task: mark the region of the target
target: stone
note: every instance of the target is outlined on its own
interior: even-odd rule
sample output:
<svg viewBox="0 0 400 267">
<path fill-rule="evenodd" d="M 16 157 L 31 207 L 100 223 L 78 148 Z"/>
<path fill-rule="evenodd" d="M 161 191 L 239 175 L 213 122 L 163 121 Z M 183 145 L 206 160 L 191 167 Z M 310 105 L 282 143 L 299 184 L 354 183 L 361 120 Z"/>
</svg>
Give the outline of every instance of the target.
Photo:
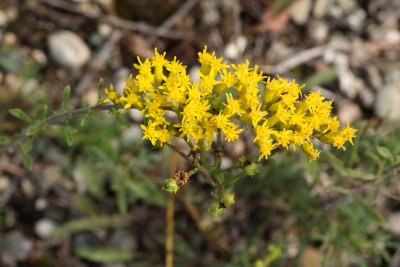
<svg viewBox="0 0 400 267">
<path fill-rule="evenodd" d="M 336 0 L 336 1 L 338 5 L 342 10 L 345 14 L 352 12 L 357 6 L 357 2 L 354 0 Z"/>
<path fill-rule="evenodd" d="M 191 68 L 189 73 L 190 77 L 190 82 L 195 83 L 199 81 L 200 79 L 200 77 L 198 73 L 201 69 L 201 66 L 197 65 L 196 65 Z"/>
<path fill-rule="evenodd" d="M 232 59 L 236 59 L 240 57 L 243 53 L 247 45 L 247 38 L 244 37 L 244 36 L 240 36 L 235 39 L 227 44 L 224 51 L 226 58 Z"/>
<path fill-rule="evenodd" d="M 245 153 L 246 145 L 244 141 L 240 139 L 239 139 L 232 142 L 228 142 L 223 146 L 225 146 L 227 151 L 232 157 L 237 158 L 241 156 Z"/>
<path fill-rule="evenodd" d="M 400 236 L 400 210 L 389 215 L 388 220 L 388 227 L 389 231 L 393 233 L 394 235 L 399 236 Z"/>
<path fill-rule="evenodd" d="M 103 23 L 99 24 L 98 28 L 98 32 L 102 38 L 106 38 L 110 36 L 113 30 L 111 26 L 108 24 Z"/>
<path fill-rule="evenodd" d="M 125 67 L 119 67 L 113 74 L 113 79 L 112 77 L 114 88 L 114 90 L 119 92 L 120 95 L 124 94 L 123 93 L 123 91 L 126 85 L 126 83 L 124 79 L 124 77 L 128 79 L 131 73 L 129 69 Z"/>
<path fill-rule="evenodd" d="M 314 17 L 319 19 L 323 17 L 325 15 L 327 7 L 327 1 L 329 0 L 316 0 L 314 5 L 313 12 Z"/>
<path fill-rule="evenodd" d="M 400 91 L 398 87 L 389 85 L 384 87 L 383 89 L 378 91 L 375 102 L 374 107 L 374 111 L 376 116 L 381 119 L 392 121 L 398 121 L 400 118 Z"/>
<path fill-rule="evenodd" d="M 47 39 L 50 52 L 50 56 L 61 66 L 70 70 L 79 69 L 87 63 L 90 58 L 90 49 L 82 39 L 81 37 L 74 33 L 69 31 L 58 31 L 49 35 L 48 40 Z"/>
<path fill-rule="evenodd" d="M 360 106 L 352 102 L 349 102 L 339 106 L 338 111 L 338 118 L 340 122 L 344 124 L 348 122 L 352 122 L 357 120 L 361 118 L 362 116 L 362 112 Z"/>
<path fill-rule="evenodd" d="M 137 109 L 129 109 L 128 112 L 129 117 L 134 121 L 138 123 L 142 123 L 144 120 L 145 116 L 146 115 Z"/>
<path fill-rule="evenodd" d="M 386 119 L 390 121 L 400 121 L 400 70 L 396 69 L 390 69 L 385 72 L 384 79 L 384 85 L 382 89 L 377 92 L 374 108 L 375 113 L 378 118 L 382 119 Z"/>
<path fill-rule="evenodd" d="M 308 33 L 310 37 L 314 40 L 319 43 L 321 43 L 325 41 L 329 33 L 329 28 L 328 24 L 321 20 L 317 20 L 312 22 L 308 25 Z"/>
<path fill-rule="evenodd" d="M 21 233 L 19 232 L 12 232 L 8 234 L 4 240 L 0 240 L 2 244 L 4 241 L 4 246 L 0 251 L 2 258 L 5 257 L 11 258 L 15 260 L 22 260 L 26 259 L 33 248 L 33 243 L 26 237 Z"/>
<path fill-rule="evenodd" d="M 361 31 L 365 24 L 365 19 L 366 21 L 367 16 L 366 12 L 361 8 L 357 8 L 356 10 L 349 15 L 346 19 L 346 21 L 349 26 L 353 31 L 357 32 Z"/>
<path fill-rule="evenodd" d="M 391 121 L 395 120 L 399 120 L 398 119 L 400 115 L 400 95 L 397 90 L 387 89 L 385 89 L 379 92 L 375 103 L 375 115 L 381 119 L 387 119 Z"/>
<path fill-rule="evenodd" d="M 310 13 L 312 7 L 312 3 L 311 0 L 297 0 L 290 6 L 289 11 L 290 16 L 295 23 L 301 25 L 305 24 L 306 23 Z"/>
<path fill-rule="evenodd" d="M 48 205 L 48 201 L 44 198 L 38 198 L 35 202 L 35 206 L 36 210 L 41 211 L 43 211 Z"/>
<path fill-rule="evenodd" d="M 2 10 L 0 10 L 0 27 L 3 27 L 7 25 L 8 21 L 7 14 Z"/>
<path fill-rule="evenodd" d="M 220 167 L 221 169 L 225 169 L 230 167 L 234 164 L 233 163 L 232 159 L 231 159 L 227 157 L 222 157 L 221 159 L 221 163 Z"/>
<path fill-rule="evenodd" d="M 131 144 L 141 140 L 143 136 L 143 131 L 140 125 L 136 124 L 134 124 L 127 129 L 123 131 L 122 136 L 122 140 L 124 145 L 133 145 Z"/>
<path fill-rule="evenodd" d="M 40 238 L 45 239 L 49 238 L 53 232 L 56 228 L 56 223 L 52 220 L 47 218 L 43 218 L 36 222 L 35 227 L 34 225 L 35 232 Z"/>
</svg>

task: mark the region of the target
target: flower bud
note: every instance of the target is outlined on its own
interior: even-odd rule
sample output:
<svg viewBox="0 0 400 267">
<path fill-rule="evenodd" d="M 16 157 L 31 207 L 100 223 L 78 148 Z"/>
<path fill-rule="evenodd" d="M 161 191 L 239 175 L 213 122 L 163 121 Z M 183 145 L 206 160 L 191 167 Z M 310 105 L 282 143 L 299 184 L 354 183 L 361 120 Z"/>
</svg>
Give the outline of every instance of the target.
<svg viewBox="0 0 400 267">
<path fill-rule="evenodd" d="M 176 181 L 174 179 L 170 178 L 171 179 L 166 179 L 164 182 L 162 189 L 168 192 L 171 192 L 176 193 L 179 188 L 179 186 L 178 186 Z"/>
<path fill-rule="evenodd" d="M 218 216 L 222 214 L 223 210 L 218 203 L 213 203 L 209 209 L 207 210 L 214 216 Z"/>
<path fill-rule="evenodd" d="M 246 174 L 250 176 L 253 176 L 259 172 L 258 168 L 257 170 L 258 164 L 256 163 L 251 163 L 247 165 L 243 167 L 243 169 Z"/>
<path fill-rule="evenodd" d="M 211 143 L 207 138 L 203 138 L 199 140 L 198 144 L 199 148 L 203 151 L 209 151 L 211 148 Z"/>
<path fill-rule="evenodd" d="M 225 206 L 225 207 L 229 207 L 229 206 L 234 204 L 235 202 L 234 197 L 234 193 L 224 193 L 224 194 L 221 201 Z"/>
</svg>

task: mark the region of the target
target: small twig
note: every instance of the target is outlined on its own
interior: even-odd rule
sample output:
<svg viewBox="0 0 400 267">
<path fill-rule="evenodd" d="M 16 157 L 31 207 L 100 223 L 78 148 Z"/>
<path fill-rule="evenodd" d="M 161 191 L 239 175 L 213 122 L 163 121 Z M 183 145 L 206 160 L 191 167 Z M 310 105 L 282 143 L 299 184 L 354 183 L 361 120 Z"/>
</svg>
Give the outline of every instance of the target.
<svg viewBox="0 0 400 267">
<path fill-rule="evenodd" d="M 74 89 L 74 98 L 71 99 L 71 105 L 74 106 L 79 102 L 80 95 L 81 97 L 87 88 L 92 82 L 94 77 L 107 58 L 110 56 L 113 49 L 115 45 L 120 39 L 122 35 L 120 30 L 115 30 L 107 41 L 103 46 L 97 56 L 93 59 L 92 63 L 87 71 L 80 80 Z"/>
<path fill-rule="evenodd" d="M 185 33 L 173 31 L 164 30 L 160 32 L 157 32 L 157 28 L 144 23 L 140 23 L 124 20 L 117 17 L 110 16 L 106 15 L 98 15 L 91 12 L 84 11 L 75 7 L 75 5 L 69 3 L 64 1 L 56 0 L 36 0 L 51 7 L 61 9 L 68 12 L 79 15 L 83 16 L 90 19 L 95 20 L 101 21 L 112 26 L 132 31 L 139 32 L 146 34 L 165 38 L 174 39 L 188 39 L 192 38 L 192 34 Z"/>
<path fill-rule="evenodd" d="M 276 73 L 284 73 L 295 67 L 307 62 L 313 59 L 323 56 L 327 50 L 331 50 L 350 51 L 361 48 L 367 51 L 375 51 L 400 50 L 400 45 L 387 42 L 367 42 L 363 43 L 361 47 L 356 45 L 352 43 L 332 42 L 325 45 L 321 46 L 314 47 L 301 51 L 291 55 L 286 59 L 274 66 L 266 66 L 268 65 L 260 66 L 262 70 L 269 73 L 273 72 Z"/>
<path fill-rule="evenodd" d="M 0 170 L 5 171 L 9 173 L 20 177 L 25 175 L 26 174 L 26 170 L 16 165 L 9 163 L 4 160 L 0 161 Z"/>
<path fill-rule="evenodd" d="M 304 50 L 293 55 L 279 63 L 273 68 L 273 72 L 280 73 L 284 73 L 295 67 L 318 57 L 322 56 L 326 51 L 331 49 L 336 50 L 343 50 L 351 48 L 349 44 L 337 43 L 331 43 L 323 46 L 319 46 Z"/>
<path fill-rule="evenodd" d="M 45 119 L 36 123 L 36 125 L 40 125 L 46 123 L 54 124 L 63 120 L 67 118 L 71 118 L 71 117 L 88 113 L 90 110 L 93 111 L 97 111 L 110 110 L 117 107 L 117 106 L 113 104 L 114 105 L 106 105 L 94 106 L 86 108 L 80 108 L 70 111 L 66 111 L 59 114 L 52 115 Z M 27 138 L 26 133 L 27 129 L 26 129 L 21 132 L 21 133 L 17 135 L 16 140 L 13 140 L 7 143 L 0 146 L 0 152 L 3 152 L 7 150 L 11 147 L 19 140 L 24 140 Z"/>
<path fill-rule="evenodd" d="M 179 19 L 184 16 L 196 5 L 199 0 L 188 0 L 182 5 L 181 5 L 179 9 L 166 20 L 156 29 L 155 34 L 147 39 L 147 42 L 150 43 L 154 42 L 156 40 L 155 36 L 159 35 L 157 34 L 162 34 L 167 32 L 172 26 L 176 24 Z"/>
</svg>

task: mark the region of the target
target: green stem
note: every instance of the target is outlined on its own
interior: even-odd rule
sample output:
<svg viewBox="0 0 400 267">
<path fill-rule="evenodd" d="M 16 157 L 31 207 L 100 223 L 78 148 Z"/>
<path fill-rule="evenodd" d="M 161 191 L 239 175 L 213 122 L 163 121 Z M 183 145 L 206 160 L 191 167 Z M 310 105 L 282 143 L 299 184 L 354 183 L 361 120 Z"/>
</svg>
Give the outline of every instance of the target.
<svg viewBox="0 0 400 267">
<path fill-rule="evenodd" d="M 223 183 L 224 186 L 227 186 L 232 184 L 236 182 L 237 180 L 246 175 L 245 171 L 243 171 L 241 172 L 228 180 Z"/>
<path fill-rule="evenodd" d="M 90 111 L 97 111 L 110 110 L 114 108 L 119 108 L 119 107 L 113 104 L 114 105 L 99 105 L 93 106 L 86 108 L 80 108 L 70 111 L 65 111 L 58 114 L 52 115 L 41 121 L 34 123 L 39 126 L 44 124 L 47 123 L 51 124 L 55 124 L 66 119 L 72 118 L 72 117 L 88 113 Z M 24 140 L 27 138 L 26 133 L 27 129 L 26 129 L 21 132 L 21 133 L 17 135 L 16 139 L 9 142 L 0 146 L 0 152 L 6 151 L 7 150 L 11 147 L 19 140 Z"/>
<path fill-rule="evenodd" d="M 216 169 L 210 170 L 212 174 L 216 174 L 226 172 L 228 172 L 235 169 L 241 168 L 241 167 L 240 163 L 237 163 L 232 166 L 228 168 L 222 169 Z"/>
</svg>

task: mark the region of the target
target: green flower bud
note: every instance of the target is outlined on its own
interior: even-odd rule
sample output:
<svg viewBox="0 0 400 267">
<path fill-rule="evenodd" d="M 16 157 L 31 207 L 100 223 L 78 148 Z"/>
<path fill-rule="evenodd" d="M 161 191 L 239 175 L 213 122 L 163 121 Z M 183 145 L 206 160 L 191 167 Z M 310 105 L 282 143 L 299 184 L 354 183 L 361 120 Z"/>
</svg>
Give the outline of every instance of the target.
<svg viewBox="0 0 400 267">
<path fill-rule="evenodd" d="M 211 148 L 211 143 L 207 138 L 203 138 L 199 140 L 198 144 L 199 148 L 203 151 L 209 151 Z"/>
<path fill-rule="evenodd" d="M 230 207 L 229 206 L 234 204 L 235 202 L 234 197 L 234 193 L 224 193 L 224 194 L 221 201 L 226 207 Z"/>
<path fill-rule="evenodd" d="M 223 210 L 218 203 L 213 203 L 209 209 L 208 211 L 214 216 L 218 216 L 222 214 Z"/>
<path fill-rule="evenodd" d="M 179 108 L 179 104 L 176 100 L 172 100 L 171 102 L 171 106 L 172 110 L 173 111 L 177 114 L 179 114 L 180 109 Z"/>
<path fill-rule="evenodd" d="M 252 176 L 253 176 L 259 172 L 258 168 L 257 170 L 258 164 L 256 163 L 251 163 L 247 165 L 243 167 L 243 169 L 247 175 Z"/>
<path fill-rule="evenodd" d="M 177 183 L 174 179 L 170 178 L 171 179 L 166 179 L 164 182 L 162 189 L 168 192 L 171 192 L 176 193 L 178 191 L 179 187 L 177 184 Z"/>
<path fill-rule="evenodd" d="M 212 108 L 219 111 L 220 109 L 221 111 L 224 107 L 224 106 L 219 96 L 214 96 L 210 98 L 210 103 Z"/>
</svg>

